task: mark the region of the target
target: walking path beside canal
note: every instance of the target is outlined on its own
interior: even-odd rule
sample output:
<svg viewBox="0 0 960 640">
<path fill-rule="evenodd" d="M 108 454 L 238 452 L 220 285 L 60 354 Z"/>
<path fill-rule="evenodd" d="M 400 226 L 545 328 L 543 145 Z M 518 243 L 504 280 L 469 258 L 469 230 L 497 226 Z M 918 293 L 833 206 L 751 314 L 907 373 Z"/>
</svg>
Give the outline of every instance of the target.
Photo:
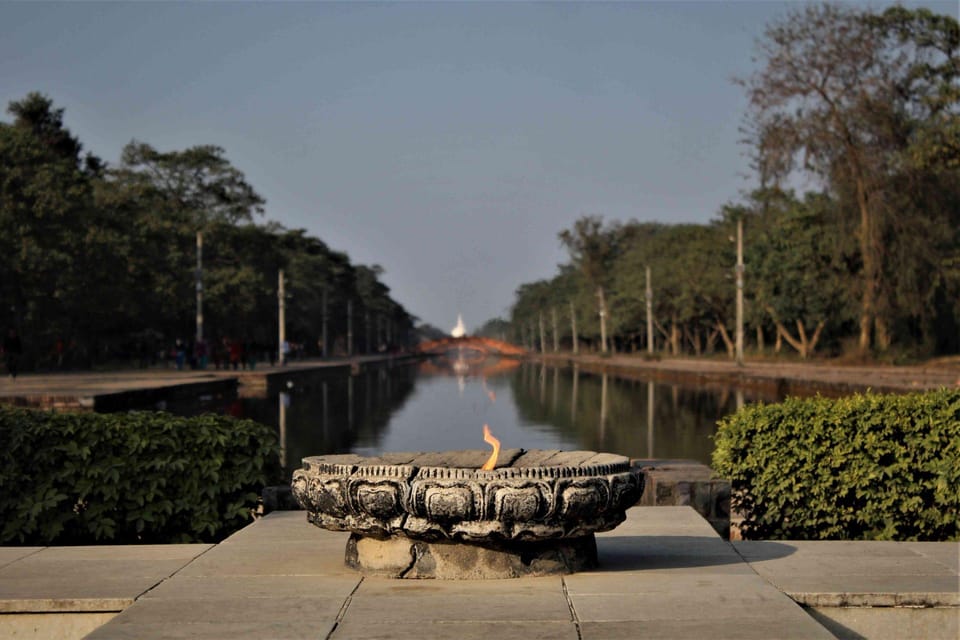
<svg viewBox="0 0 960 640">
<path fill-rule="evenodd" d="M 195 396 L 228 392 L 252 392 L 265 389 L 269 377 L 389 361 L 396 356 L 371 355 L 337 359 L 293 361 L 284 366 L 274 365 L 258 365 L 253 369 L 234 370 L 230 369 L 178 370 L 170 368 L 155 368 L 89 372 L 47 373 L 19 375 L 16 379 L 8 377 L 0 378 L 0 403 L 49 408 L 97 410 L 130 406 L 141 406 L 179 394 Z"/>
<path fill-rule="evenodd" d="M 548 353 L 534 356 L 547 362 L 576 363 L 584 369 L 602 371 L 625 376 L 635 375 L 660 381 L 691 382 L 708 385 L 737 386 L 767 390 L 778 395 L 817 392 L 827 395 L 837 395 L 859 391 L 894 392 L 917 391 L 960 386 L 960 359 L 943 360 L 939 362 L 913 366 L 887 366 L 883 365 L 861 366 L 835 364 L 827 362 L 748 361 L 742 367 L 733 362 L 701 358 L 668 358 L 649 360 L 639 355 L 617 355 L 605 357 L 593 354 Z"/>
</svg>

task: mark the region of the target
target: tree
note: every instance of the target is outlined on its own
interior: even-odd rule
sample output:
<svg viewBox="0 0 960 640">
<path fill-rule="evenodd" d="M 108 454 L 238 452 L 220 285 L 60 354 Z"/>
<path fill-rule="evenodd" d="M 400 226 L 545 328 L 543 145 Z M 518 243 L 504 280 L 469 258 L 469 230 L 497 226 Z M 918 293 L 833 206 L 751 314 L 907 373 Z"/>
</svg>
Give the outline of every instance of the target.
<svg viewBox="0 0 960 640">
<path fill-rule="evenodd" d="M 159 152 L 148 144 L 134 140 L 123 149 L 120 171 L 116 172 L 127 179 L 144 181 L 164 197 L 169 213 L 181 216 L 197 228 L 215 222 L 236 224 L 252 221 L 254 216 L 263 213 L 264 200 L 246 181 L 243 173 L 237 169 L 226 159 L 224 148 L 212 145 L 198 145 L 182 151 Z"/>
<path fill-rule="evenodd" d="M 750 288 L 754 305 L 768 315 L 779 337 L 796 349 L 803 359 L 812 355 L 825 332 L 840 328 L 846 317 L 847 296 L 843 283 L 847 276 L 836 234 L 824 233 L 830 227 L 827 218 L 835 203 L 825 194 L 808 194 L 804 201 L 797 200 L 792 193 L 781 193 L 776 200 L 766 196 L 767 215 L 755 229 L 752 240 L 748 246 L 746 260 L 750 265 L 752 275 Z"/>
<path fill-rule="evenodd" d="M 107 171 L 98 190 L 98 208 L 111 211 L 115 217 L 127 220 L 129 250 L 126 254 L 129 285 L 141 294 L 126 299 L 135 306 L 132 316 L 150 325 L 140 329 L 170 336 L 191 335 L 194 283 L 192 276 L 196 265 L 196 232 L 206 232 L 204 267 L 205 305 L 211 326 L 221 333 L 245 317 L 256 304 L 250 300 L 266 287 L 273 289 L 278 261 L 272 260 L 273 275 L 257 271 L 252 262 L 261 262 L 277 255 L 278 247 L 264 253 L 252 253 L 236 243 L 246 241 L 264 247 L 255 228 L 244 230 L 263 209 L 263 200 L 226 158 L 223 149 L 208 145 L 192 147 L 183 151 L 160 152 L 144 142 L 131 141 L 123 150 L 120 166 Z M 218 318 L 227 320 L 227 326 L 217 324 Z"/>
<path fill-rule="evenodd" d="M 510 334 L 511 323 L 502 317 L 496 317 L 487 320 L 477 329 L 472 334 L 478 337 L 485 337 L 503 341 L 507 340 Z"/>
<path fill-rule="evenodd" d="M 859 348 L 865 352 L 874 342 L 883 349 L 891 342 L 888 313 L 890 290 L 883 276 L 890 211 L 884 207 L 892 176 L 909 156 L 920 162 L 945 162 L 956 139 L 957 22 L 951 18 L 897 8 L 879 16 L 841 5 L 808 5 L 768 28 L 760 45 L 763 67 L 743 82 L 750 100 L 755 145 L 761 148 L 765 171 L 781 174 L 790 170 L 801 153 L 805 168 L 852 198 L 857 217 L 856 230 L 860 264 Z"/>
<path fill-rule="evenodd" d="M 88 334 L 107 324 L 109 306 L 96 303 L 111 286 L 112 257 L 108 250 L 109 230 L 103 218 L 93 206 L 91 182 L 103 166 L 94 156 L 81 157 L 82 146 L 63 124 L 63 109 L 54 108 L 52 100 L 38 93 L 31 93 L 22 100 L 11 102 L 7 111 L 15 117 L 12 124 L 0 123 L 0 292 L 4 303 L 0 316 L 4 325 L 18 325 L 27 338 L 28 356 L 34 360 L 51 351 L 56 338 L 78 333 Z"/>
<path fill-rule="evenodd" d="M 601 352 L 606 353 L 608 349 L 606 328 L 607 308 L 605 297 L 605 290 L 611 267 L 616 255 L 618 229 L 615 225 L 605 228 L 601 216 L 585 216 L 575 222 L 573 229 L 561 231 L 559 235 L 561 242 L 569 251 L 573 265 L 581 271 L 586 282 L 595 293 L 600 324 Z"/>
</svg>

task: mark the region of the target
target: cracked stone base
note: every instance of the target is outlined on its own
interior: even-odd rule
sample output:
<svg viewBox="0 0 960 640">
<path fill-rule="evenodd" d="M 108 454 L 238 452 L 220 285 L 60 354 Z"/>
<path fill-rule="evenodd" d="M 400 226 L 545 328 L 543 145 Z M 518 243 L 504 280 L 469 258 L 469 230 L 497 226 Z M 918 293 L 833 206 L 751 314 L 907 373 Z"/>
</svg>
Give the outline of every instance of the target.
<svg viewBox="0 0 960 640">
<path fill-rule="evenodd" d="M 581 537 L 537 542 L 486 543 L 482 544 L 439 541 L 427 542 L 396 535 L 382 540 L 353 533 L 348 541 L 346 548 L 346 565 L 367 574 L 397 578 L 426 579 L 496 579 L 557 574 L 566 574 L 597 567 L 596 541 L 593 534 Z"/>
</svg>

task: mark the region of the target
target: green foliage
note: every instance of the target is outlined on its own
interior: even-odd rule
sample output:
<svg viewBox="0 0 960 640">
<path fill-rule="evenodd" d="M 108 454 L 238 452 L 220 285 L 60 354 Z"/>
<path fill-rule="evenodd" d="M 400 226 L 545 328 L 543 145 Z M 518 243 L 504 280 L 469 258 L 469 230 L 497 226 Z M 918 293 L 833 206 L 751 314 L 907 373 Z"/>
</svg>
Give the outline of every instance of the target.
<svg viewBox="0 0 960 640">
<path fill-rule="evenodd" d="M 960 106 L 960 28 L 955 17 L 895 6 L 881 13 L 846 5 L 805 3 L 770 25 L 759 42 L 755 73 L 740 80 L 749 98 L 743 129 L 759 185 L 740 202 L 718 206 L 718 219 L 708 224 L 606 223 L 598 216 L 585 216 L 559 235 L 571 258 L 555 278 L 519 285 L 511 316 L 514 338 L 528 342 L 541 310 L 574 308 L 580 340 L 588 347 L 598 342 L 602 304 L 611 344 L 619 352 L 647 345 L 645 269 L 651 269 L 654 345 L 674 355 L 710 353 L 725 346 L 732 358 L 735 310 L 735 221 L 744 220 L 746 337 L 761 349 L 773 342 L 779 351 L 784 341 L 802 354 L 835 353 L 856 343 L 862 356 L 869 347 L 880 357 L 901 353 L 919 357 L 960 351 Z M 796 170 L 816 179 L 821 191 L 795 195 L 782 187 Z"/>
<path fill-rule="evenodd" d="M 912 286 L 933 297 L 945 294 L 944 271 L 940 265 L 956 236 L 950 232 L 946 250 L 935 244 L 923 252 L 934 260 L 898 260 L 903 244 L 913 238 L 927 238 L 923 226 L 957 226 L 956 210 L 924 204 L 932 176 L 953 176 L 948 191 L 956 194 L 960 132 L 960 29 L 955 18 L 921 9 L 892 8 L 880 14 L 850 6 L 827 3 L 802 5 L 768 27 L 759 43 L 760 65 L 751 77 L 742 80 L 750 103 L 747 119 L 762 184 L 782 179 L 796 169 L 817 176 L 842 206 L 838 207 L 854 228 L 849 279 L 860 286 L 848 288 L 859 296 L 859 350 L 874 346 L 885 351 L 894 339 L 895 324 L 911 323 L 926 331 L 936 320 L 918 306 L 905 313 L 901 292 Z M 919 222 L 903 233 L 903 219 Z"/>
<path fill-rule="evenodd" d="M 713 468 L 732 482 L 734 492 L 732 508 L 745 514 L 742 532 L 746 538 L 812 539 L 960 540 L 960 390 L 943 390 L 905 395 L 857 395 L 840 399 L 791 399 L 779 404 L 749 406 L 720 421 L 713 458 Z"/>
<path fill-rule="evenodd" d="M 181 418 L 158 412 L 133 412 L 121 414 L 59 413 L 0 406 L 0 544 L 24 544 L 145 543 L 217 541 L 249 522 L 261 488 L 279 474 L 278 447 L 273 429 L 256 422 L 215 415 Z"/>
<path fill-rule="evenodd" d="M 0 327 L 16 327 L 24 338 L 24 368 L 47 367 L 58 361 L 55 344 L 68 345 L 64 367 L 85 367 L 100 364 L 123 353 L 153 354 L 195 334 L 196 233 L 203 233 L 204 334 L 211 345 L 229 337 L 267 349 L 276 343 L 277 271 L 285 268 L 288 299 L 287 338 L 316 353 L 327 298 L 328 343 L 346 351 L 346 302 L 354 303 L 353 353 L 369 350 L 362 322 L 387 328 L 394 344 L 403 344 L 415 320 L 391 297 L 380 268 L 352 264 L 347 256 L 301 230 L 288 230 L 275 223 L 257 224 L 253 220 L 264 211 L 264 200 L 218 146 L 199 145 L 180 151 L 158 151 L 146 143 L 133 141 L 124 148 L 120 164 L 109 169 L 89 154 L 81 158 L 82 145 L 63 124 L 63 113 L 48 97 L 34 93 L 9 105 L 13 123 L 0 122 L 0 300 Z"/>
</svg>

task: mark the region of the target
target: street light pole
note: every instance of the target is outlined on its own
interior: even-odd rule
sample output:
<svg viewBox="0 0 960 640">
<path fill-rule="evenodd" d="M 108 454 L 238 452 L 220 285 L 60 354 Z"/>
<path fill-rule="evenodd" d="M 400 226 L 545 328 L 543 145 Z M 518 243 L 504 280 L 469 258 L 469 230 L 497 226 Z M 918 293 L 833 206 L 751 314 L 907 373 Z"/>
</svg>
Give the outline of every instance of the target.
<svg viewBox="0 0 960 640">
<path fill-rule="evenodd" d="M 576 323 L 575 307 L 573 301 L 569 301 L 571 322 L 572 340 L 572 351 L 574 355 L 578 354 L 578 337 Z"/>
<path fill-rule="evenodd" d="M 654 352 L 654 338 L 653 329 L 652 306 L 651 268 L 647 265 L 646 270 L 646 287 L 645 292 L 646 314 L 647 346 L 647 353 L 652 356 Z"/>
<path fill-rule="evenodd" d="M 195 273 L 196 289 L 196 344 L 200 344 L 203 338 L 203 311 L 202 313 L 203 299 L 202 268 L 202 231 L 196 232 L 196 269 Z"/>
<path fill-rule="evenodd" d="M 285 335 L 285 293 L 284 270 L 280 269 L 278 275 L 278 323 L 279 327 L 278 336 L 278 361 L 281 366 L 285 365 L 285 355 L 284 351 Z"/>
<path fill-rule="evenodd" d="M 327 359 L 328 355 L 328 288 L 325 283 L 322 292 L 322 357 Z"/>
<path fill-rule="evenodd" d="M 353 352 L 353 309 L 352 300 L 348 299 L 347 302 L 347 356 L 352 358 Z"/>
<path fill-rule="evenodd" d="M 736 299 L 736 364 L 743 367 L 744 361 L 744 315 L 743 298 L 744 276 L 743 251 L 743 221 L 741 216 L 737 221 L 737 250 L 736 283 L 737 292 Z"/>
</svg>

